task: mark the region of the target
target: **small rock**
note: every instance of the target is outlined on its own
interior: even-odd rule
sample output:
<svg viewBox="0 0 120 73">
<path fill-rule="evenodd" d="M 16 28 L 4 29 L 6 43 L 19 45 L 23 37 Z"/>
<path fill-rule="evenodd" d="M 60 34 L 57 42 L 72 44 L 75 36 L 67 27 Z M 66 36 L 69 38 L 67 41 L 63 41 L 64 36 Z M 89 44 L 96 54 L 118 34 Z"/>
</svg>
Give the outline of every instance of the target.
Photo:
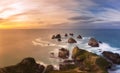
<svg viewBox="0 0 120 73">
<path fill-rule="evenodd" d="M 77 38 L 79 39 L 82 39 L 82 36 L 80 35 L 79 34 Z"/>
<path fill-rule="evenodd" d="M 77 43 L 77 41 L 75 39 L 71 38 L 69 38 L 68 41 L 68 43 Z"/>
</svg>

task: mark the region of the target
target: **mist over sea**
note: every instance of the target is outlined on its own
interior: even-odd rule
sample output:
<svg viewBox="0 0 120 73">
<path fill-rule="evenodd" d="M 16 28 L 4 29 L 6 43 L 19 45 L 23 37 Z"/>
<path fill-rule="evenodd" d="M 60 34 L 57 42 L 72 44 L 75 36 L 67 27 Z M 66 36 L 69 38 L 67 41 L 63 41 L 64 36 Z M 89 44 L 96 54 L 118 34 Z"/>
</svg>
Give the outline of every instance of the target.
<svg viewBox="0 0 120 73">
<path fill-rule="evenodd" d="M 68 44 L 66 44 L 66 40 L 67 39 L 63 38 L 62 42 L 58 42 L 54 40 L 51 39 L 52 35 L 55 34 L 60 33 L 63 37 L 65 33 L 74 33 L 76 37 L 79 34 L 85 38 L 82 40 L 78 40 L 78 44 L 74 44 L 74 46 L 77 45 L 81 48 L 97 54 L 100 55 L 100 54 L 97 49 L 102 49 L 103 51 L 105 50 L 115 52 L 120 54 L 120 29 L 71 29 L 73 30 L 68 29 L 64 30 L 66 29 L 57 30 L 53 29 L 15 29 L 13 30 L 0 30 L 0 67 L 4 67 L 6 66 L 13 65 L 20 62 L 23 58 L 28 57 L 34 57 L 37 61 L 38 62 L 46 64 L 50 64 L 53 63 L 53 59 L 52 61 L 49 56 L 51 51 L 55 51 L 56 49 L 60 49 L 62 47 L 69 48 L 73 48 Z M 91 48 L 86 45 L 87 39 L 91 38 L 89 37 L 93 37 L 97 39 L 98 40 L 103 42 L 100 46 L 99 48 Z M 120 71 L 120 66 L 118 65 L 117 65 L 115 70 L 114 71 L 110 71 L 110 73 L 119 73 Z"/>
</svg>

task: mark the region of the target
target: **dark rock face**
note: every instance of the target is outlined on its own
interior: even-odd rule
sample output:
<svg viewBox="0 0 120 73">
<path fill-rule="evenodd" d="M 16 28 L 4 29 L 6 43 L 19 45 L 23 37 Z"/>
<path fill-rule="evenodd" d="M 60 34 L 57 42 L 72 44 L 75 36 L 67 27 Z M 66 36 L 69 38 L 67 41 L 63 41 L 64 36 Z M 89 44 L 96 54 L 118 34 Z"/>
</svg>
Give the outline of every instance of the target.
<svg viewBox="0 0 120 73">
<path fill-rule="evenodd" d="M 60 37 L 58 40 L 59 42 L 62 41 Z"/>
<path fill-rule="evenodd" d="M 73 33 L 69 33 L 70 36 L 74 36 L 74 34 Z"/>
<path fill-rule="evenodd" d="M 61 39 L 61 35 L 59 34 L 55 35 L 54 36 L 53 34 L 52 39 Z"/>
<path fill-rule="evenodd" d="M 52 65 L 48 65 L 46 68 L 46 69 L 45 73 L 49 73 L 49 72 L 54 70 L 54 67 Z"/>
<path fill-rule="evenodd" d="M 57 34 L 55 38 L 57 39 L 61 38 L 61 35 L 59 34 Z"/>
<path fill-rule="evenodd" d="M 82 39 L 82 36 L 80 35 L 79 34 L 77 38 L 79 39 Z"/>
<path fill-rule="evenodd" d="M 116 53 L 114 53 L 107 51 L 105 51 L 102 53 L 104 57 L 105 57 L 111 61 L 115 64 L 120 64 L 120 55 Z"/>
<path fill-rule="evenodd" d="M 94 47 L 99 47 L 99 44 L 97 40 L 93 38 L 91 38 L 88 43 L 89 46 Z"/>
<path fill-rule="evenodd" d="M 54 35 L 53 34 L 52 39 L 55 39 L 57 37 Z"/>
<path fill-rule="evenodd" d="M 69 38 L 68 41 L 68 43 L 77 43 L 77 41 L 75 39 L 71 38 Z"/>
<path fill-rule="evenodd" d="M 65 49 L 66 48 L 62 48 L 60 49 L 59 50 L 58 57 L 63 59 L 67 59 L 69 56 L 69 50 Z"/>
<path fill-rule="evenodd" d="M 26 58 L 21 61 L 21 62 L 16 65 L 11 66 L 3 68 L 0 69 L 0 73 L 42 73 L 45 67 L 41 65 L 36 63 L 34 59 L 35 58 L 29 58 L 31 57 L 27 58 Z"/>
<path fill-rule="evenodd" d="M 66 32 L 65 37 L 68 37 L 68 34 Z"/>
</svg>

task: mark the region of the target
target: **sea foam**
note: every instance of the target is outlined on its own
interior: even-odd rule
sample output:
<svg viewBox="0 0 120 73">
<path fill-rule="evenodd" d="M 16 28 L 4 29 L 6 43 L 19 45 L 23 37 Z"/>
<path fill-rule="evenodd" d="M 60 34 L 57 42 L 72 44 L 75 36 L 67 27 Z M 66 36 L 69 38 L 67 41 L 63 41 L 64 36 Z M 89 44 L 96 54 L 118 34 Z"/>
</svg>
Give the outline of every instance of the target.
<svg viewBox="0 0 120 73">
<path fill-rule="evenodd" d="M 47 41 L 43 41 L 41 38 L 38 38 L 33 41 L 32 40 L 33 45 L 36 45 L 34 46 L 38 45 L 43 47 L 48 46 L 59 47 L 57 48 L 56 48 L 52 51 L 49 53 L 53 52 L 55 55 L 54 54 L 55 58 L 50 58 L 51 64 L 55 66 L 57 70 L 59 68 L 58 64 L 59 66 L 58 62 L 59 64 L 59 58 L 56 57 L 58 57 L 58 53 L 60 48 L 65 48 L 69 50 L 70 51 L 70 55 L 72 55 L 72 49 L 76 46 L 77 46 L 81 49 L 83 49 L 96 54 L 98 55 L 102 55 L 102 52 L 105 51 L 111 51 L 111 52 L 120 54 L 120 48 L 116 48 L 111 46 L 107 43 L 103 42 L 99 44 L 101 45 L 98 47 L 92 47 L 88 45 L 88 40 L 89 42 L 90 37 L 83 37 L 83 39 L 81 39 L 73 38 L 78 42 L 74 44 L 71 44 L 67 43 L 67 39 L 69 38 L 62 38 L 62 42 L 60 43 L 55 43 Z M 109 70 L 108 69 L 109 73 L 120 73 L 120 65 L 115 65 L 113 68 L 113 70 Z M 72 57 L 68 58 L 71 59 L 71 58 Z"/>
</svg>

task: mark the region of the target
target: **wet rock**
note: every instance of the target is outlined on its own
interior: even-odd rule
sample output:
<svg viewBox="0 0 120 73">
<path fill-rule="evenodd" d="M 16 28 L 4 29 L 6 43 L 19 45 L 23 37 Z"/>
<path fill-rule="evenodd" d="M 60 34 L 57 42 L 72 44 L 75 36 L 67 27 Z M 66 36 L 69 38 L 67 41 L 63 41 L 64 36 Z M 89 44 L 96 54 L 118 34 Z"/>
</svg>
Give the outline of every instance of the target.
<svg viewBox="0 0 120 73">
<path fill-rule="evenodd" d="M 111 61 L 112 61 L 112 63 L 116 64 L 120 64 L 120 55 L 116 53 L 114 53 L 107 51 L 105 51 L 102 53 L 104 57 L 105 57 Z"/>
<path fill-rule="evenodd" d="M 91 38 L 88 43 L 89 46 L 94 47 L 99 47 L 99 43 L 98 42 L 95 38 Z"/>
<path fill-rule="evenodd" d="M 68 37 L 68 34 L 66 32 L 65 37 Z"/>
<path fill-rule="evenodd" d="M 57 37 L 54 35 L 53 34 L 52 39 L 55 39 Z"/>
<path fill-rule="evenodd" d="M 82 36 L 80 35 L 79 34 L 77 38 L 79 39 L 82 39 Z"/>
<path fill-rule="evenodd" d="M 66 48 L 62 48 L 60 49 L 59 50 L 58 57 L 63 59 L 67 59 L 69 56 L 69 50 L 65 49 Z"/>
<path fill-rule="evenodd" d="M 54 69 L 53 65 L 48 65 L 46 68 L 45 73 L 49 73 L 49 72 L 54 70 Z"/>
<path fill-rule="evenodd" d="M 101 40 L 100 42 L 99 40 L 98 42 L 102 44 Z"/>
<path fill-rule="evenodd" d="M 59 42 L 62 41 L 60 37 L 58 40 Z"/>
<path fill-rule="evenodd" d="M 70 36 L 74 36 L 74 34 L 73 33 L 69 33 Z"/>
<path fill-rule="evenodd" d="M 55 38 L 58 39 L 62 38 L 61 37 L 60 33 L 59 35 L 58 33 Z"/>
<path fill-rule="evenodd" d="M 77 43 L 77 41 L 75 39 L 71 38 L 69 38 L 68 41 L 68 43 Z"/>
</svg>

